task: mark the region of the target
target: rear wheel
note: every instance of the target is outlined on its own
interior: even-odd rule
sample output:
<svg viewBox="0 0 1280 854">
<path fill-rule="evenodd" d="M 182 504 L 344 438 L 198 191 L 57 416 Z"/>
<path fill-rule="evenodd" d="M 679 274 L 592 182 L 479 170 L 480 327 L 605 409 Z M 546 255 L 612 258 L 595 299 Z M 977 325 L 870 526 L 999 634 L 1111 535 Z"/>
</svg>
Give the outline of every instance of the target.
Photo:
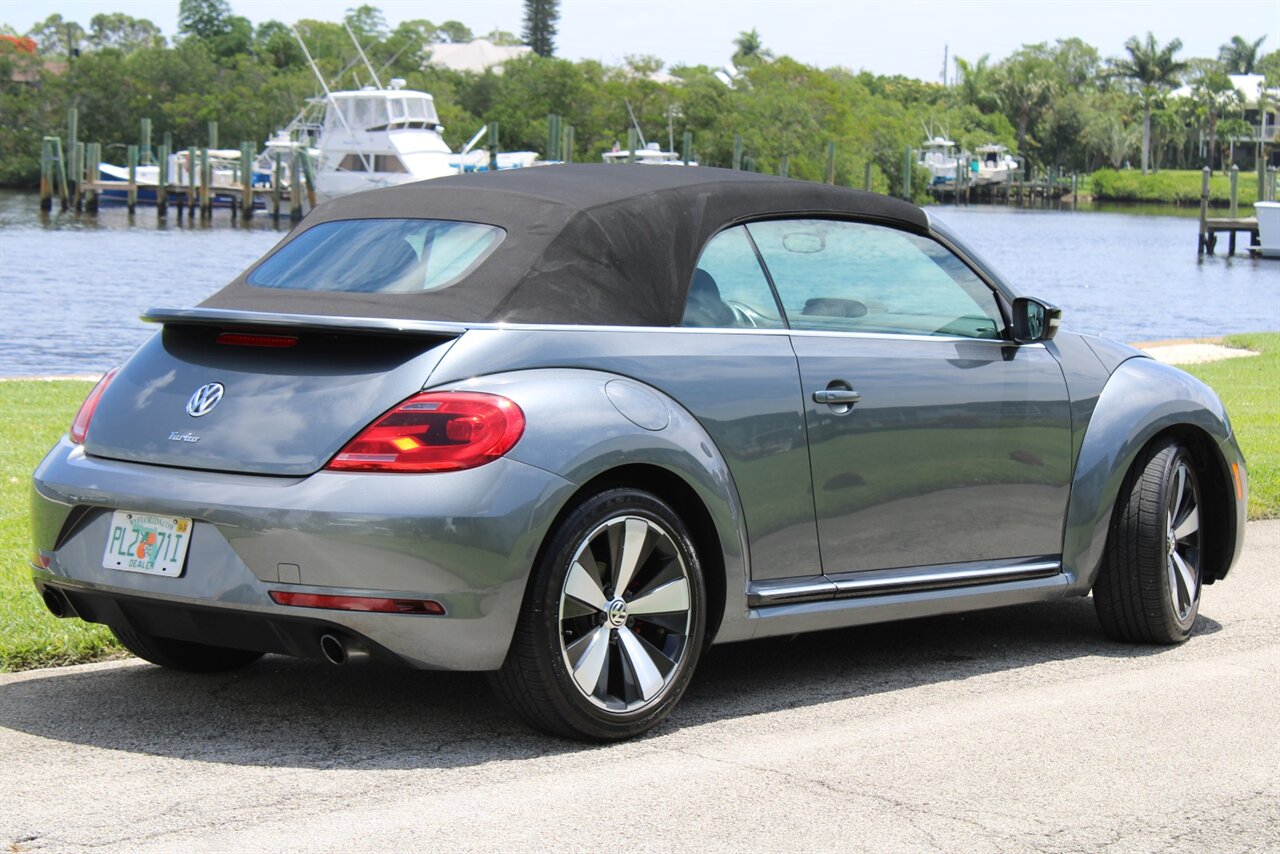
<svg viewBox="0 0 1280 854">
<path fill-rule="evenodd" d="M 1151 445 L 1139 458 L 1124 481 L 1112 521 L 1103 563 L 1093 590 L 1095 607 L 1106 634 L 1125 642 L 1180 643 L 1189 637 L 1200 603 L 1203 538 L 1200 488 L 1188 450 L 1171 439 Z"/>
<path fill-rule="evenodd" d="M 627 739 L 654 727 L 667 716 L 683 694 L 700 654 L 705 624 L 705 592 L 700 564 L 684 524 L 667 504 L 648 492 L 627 488 L 604 491 L 582 502 L 554 532 L 530 581 L 508 657 L 493 679 L 496 689 L 529 724 L 553 735 L 599 741 Z"/>
<path fill-rule="evenodd" d="M 260 652 L 220 647 L 160 637 L 117 626 L 109 627 L 121 644 L 136 656 L 159 666 L 182 671 L 211 673 L 237 669 L 249 665 L 263 656 Z"/>
</svg>

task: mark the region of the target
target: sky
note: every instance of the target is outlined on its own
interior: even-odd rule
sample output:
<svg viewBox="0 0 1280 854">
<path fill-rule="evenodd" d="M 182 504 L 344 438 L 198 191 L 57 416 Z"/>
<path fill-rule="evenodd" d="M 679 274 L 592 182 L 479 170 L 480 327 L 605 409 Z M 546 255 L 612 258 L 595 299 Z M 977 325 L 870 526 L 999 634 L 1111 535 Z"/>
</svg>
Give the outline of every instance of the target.
<svg viewBox="0 0 1280 854">
<path fill-rule="evenodd" d="M 596 59 L 613 64 L 632 54 L 654 54 L 670 64 L 723 66 L 730 58 L 737 33 L 755 28 L 769 50 L 818 67 L 842 66 L 884 75 L 902 75 L 935 82 L 941 79 L 945 51 L 972 61 L 987 53 L 997 62 L 1022 45 L 1077 36 L 1100 50 L 1103 57 L 1122 55 L 1126 38 L 1152 31 L 1162 44 L 1179 37 L 1184 45 L 1179 57 L 1216 56 L 1220 46 L 1236 34 L 1252 41 L 1264 35 L 1263 53 L 1280 49 L 1280 0 L 949 0 L 599 0 L 561 0 L 556 55 L 573 60 Z M 1 0 L 0 21 L 23 33 L 55 11 L 84 25 L 98 12 L 120 12 L 154 21 L 168 37 L 176 33 L 178 0 Z M 518 34 L 522 28 L 523 0 L 371 0 L 392 26 L 405 19 L 458 20 L 480 34 L 499 28 Z M 259 24 L 271 18 L 289 23 L 304 18 L 340 21 L 345 10 L 361 4 L 358 0 L 229 0 L 233 12 Z"/>
</svg>

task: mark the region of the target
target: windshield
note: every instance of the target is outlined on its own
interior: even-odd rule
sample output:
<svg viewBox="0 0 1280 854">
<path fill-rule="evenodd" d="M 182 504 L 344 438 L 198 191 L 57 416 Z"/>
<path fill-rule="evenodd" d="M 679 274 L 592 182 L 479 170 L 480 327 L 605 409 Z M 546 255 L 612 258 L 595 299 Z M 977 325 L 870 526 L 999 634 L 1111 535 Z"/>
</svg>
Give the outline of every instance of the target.
<svg viewBox="0 0 1280 854">
<path fill-rule="evenodd" d="M 414 219 L 367 219 L 326 222 L 307 229 L 259 265 L 246 279 L 253 286 L 297 290 L 396 293 L 431 291 L 451 286 L 481 263 L 501 241 L 506 231 L 494 226 L 466 222 Z"/>
</svg>

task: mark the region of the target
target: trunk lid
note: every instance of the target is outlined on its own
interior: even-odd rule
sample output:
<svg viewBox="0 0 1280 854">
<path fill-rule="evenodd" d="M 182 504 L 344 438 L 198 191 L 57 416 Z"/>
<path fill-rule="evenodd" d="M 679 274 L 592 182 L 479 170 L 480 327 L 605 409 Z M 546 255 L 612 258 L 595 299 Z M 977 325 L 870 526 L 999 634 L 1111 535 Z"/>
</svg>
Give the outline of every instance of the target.
<svg viewBox="0 0 1280 854">
<path fill-rule="evenodd" d="M 101 398 L 88 432 L 85 452 L 95 456 L 178 467 L 267 475 L 306 476 L 322 468 L 350 439 L 389 408 L 420 390 L 445 352 L 466 329 L 462 325 L 398 324 L 393 321 L 357 320 L 193 309 L 178 312 L 152 311 L 143 317 L 166 325 L 129 359 Z"/>
</svg>

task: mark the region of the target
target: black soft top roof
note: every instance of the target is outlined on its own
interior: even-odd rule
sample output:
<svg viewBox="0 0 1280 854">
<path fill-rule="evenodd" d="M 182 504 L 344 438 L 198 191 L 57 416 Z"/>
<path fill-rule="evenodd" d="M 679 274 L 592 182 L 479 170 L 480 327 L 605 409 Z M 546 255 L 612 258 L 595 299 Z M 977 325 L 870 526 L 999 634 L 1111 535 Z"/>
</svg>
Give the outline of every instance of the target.
<svg viewBox="0 0 1280 854">
<path fill-rule="evenodd" d="M 585 164 L 541 167 L 440 178 L 351 195 L 318 206 L 281 245 L 317 224 L 336 220 L 408 217 L 477 222 L 502 227 L 507 235 L 497 249 L 463 280 L 444 289 L 417 293 L 357 293 L 287 290 L 250 286 L 243 274 L 202 303 L 201 307 L 283 313 L 450 321 L 665 326 L 678 325 L 700 250 L 713 235 L 732 224 L 752 219 L 802 215 L 850 217 L 880 221 L 924 233 L 929 221 L 918 207 L 879 194 L 725 169 L 678 166 Z"/>
</svg>

